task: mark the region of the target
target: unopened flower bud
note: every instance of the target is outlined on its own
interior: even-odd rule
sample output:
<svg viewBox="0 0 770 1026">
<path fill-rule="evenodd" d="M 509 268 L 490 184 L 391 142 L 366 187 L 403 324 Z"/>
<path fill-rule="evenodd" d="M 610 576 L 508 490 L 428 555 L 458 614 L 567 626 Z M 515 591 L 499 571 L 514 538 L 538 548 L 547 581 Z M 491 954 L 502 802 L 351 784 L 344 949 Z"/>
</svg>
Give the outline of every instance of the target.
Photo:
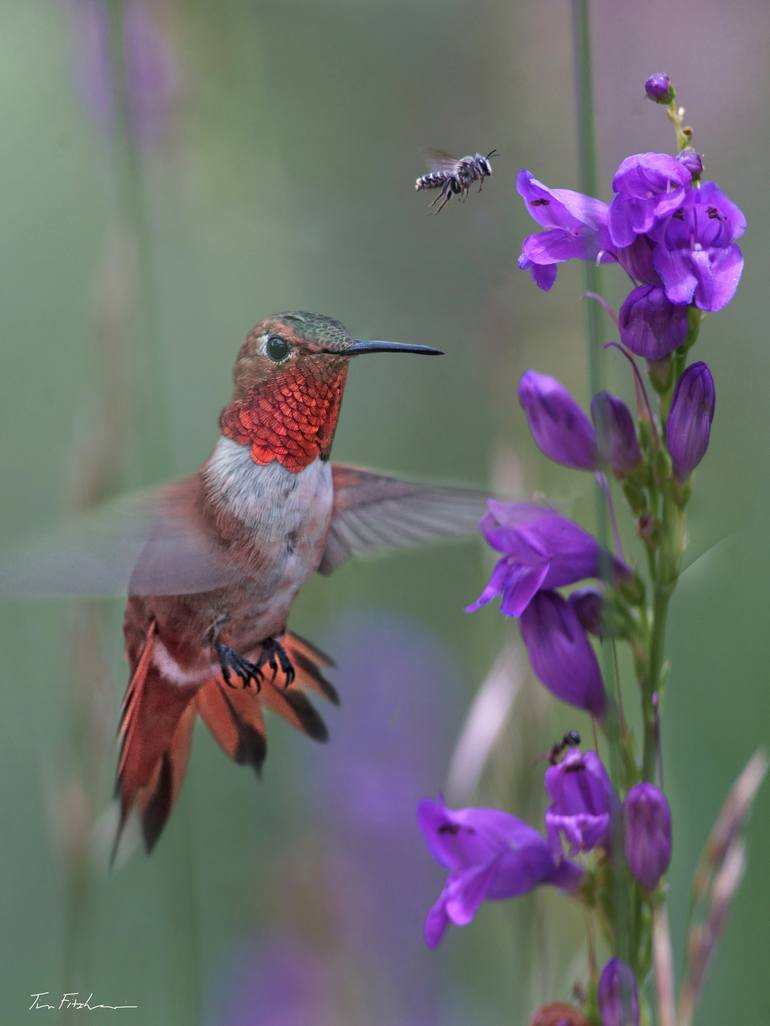
<svg viewBox="0 0 770 1026">
<path fill-rule="evenodd" d="M 596 465 L 596 442 L 594 430 L 587 416 L 566 388 L 554 378 L 529 370 L 522 376 L 519 387 L 519 400 L 527 416 L 530 429 L 537 445 L 545 454 L 558 463 L 577 469 L 593 469 Z"/>
<path fill-rule="evenodd" d="M 629 410 L 623 401 L 607 392 L 600 392 L 593 397 L 591 404 L 591 413 L 595 428 L 599 451 L 602 457 L 608 461 L 613 471 L 620 476 L 633 470 L 641 464 L 642 458 L 633 419 Z"/>
<path fill-rule="evenodd" d="M 670 79 L 668 75 L 664 73 L 656 73 L 647 78 L 644 84 L 646 96 L 654 102 L 662 104 L 669 104 L 673 100 L 675 93 Z"/>
<path fill-rule="evenodd" d="M 686 369 L 676 385 L 666 426 L 666 445 L 671 458 L 675 476 L 681 481 L 686 480 L 702 459 L 708 447 L 715 406 L 715 386 L 710 370 L 705 362 L 695 362 Z"/>
<path fill-rule="evenodd" d="M 687 306 L 683 304 L 673 304 L 667 299 L 664 289 L 657 285 L 643 285 L 631 291 L 619 311 L 620 337 L 625 346 L 637 355 L 655 361 L 660 360 L 681 345 L 686 339 L 688 331 L 688 321 Z"/>
<path fill-rule="evenodd" d="M 670 809 L 665 795 L 651 783 L 640 783 L 631 788 L 625 800 L 623 809 L 624 827 L 624 845 L 627 862 L 635 878 L 648 890 L 654 890 L 669 866 L 672 843 Z"/>
<path fill-rule="evenodd" d="M 597 658 L 573 607 L 557 591 L 542 591 L 535 595 L 521 616 L 520 629 L 534 673 L 543 684 L 557 697 L 588 712 L 599 719 L 603 716 L 606 705 L 606 697 Z"/>
<path fill-rule="evenodd" d="M 693 181 L 697 181 L 702 175 L 704 168 L 702 156 L 696 151 L 691 149 L 686 149 L 677 154 L 677 159 L 690 171 Z"/>
<path fill-rule="evenodd" d="M 624 962 L 618 958 L 613 958 L 604 966 L 599 981 L 597 994 L 602 1026 L 639 1026 L 640 1016 L 637 982 L 632 969 Z"/>
</svg>

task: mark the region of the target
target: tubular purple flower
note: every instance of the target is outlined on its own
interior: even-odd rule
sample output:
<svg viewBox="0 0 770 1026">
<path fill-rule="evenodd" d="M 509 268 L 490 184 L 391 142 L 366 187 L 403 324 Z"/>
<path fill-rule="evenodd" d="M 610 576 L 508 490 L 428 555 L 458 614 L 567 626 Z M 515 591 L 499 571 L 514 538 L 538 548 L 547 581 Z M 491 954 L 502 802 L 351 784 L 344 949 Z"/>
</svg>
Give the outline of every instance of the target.
<svg viewBox="0 0 770 1026">
<path fill-rule="evenodd" d="M 632 969 L 624 962 L 618 958 L 614 958 L 606 963 L 600 976 L 597 995 L 602 1024 L 602 1026 L 639 1026 L 640 1013 L 637 982 Z"/>
<path fill-rule="evenodd" d="M 584 710 L 598 718 L 603 717 L 606 707 L 606 697 L 598 661 L 574 607 L 555 591 L 540 591 L 533 598 L 521 616 L 520 623 L 521 632 L 533 670 L 540 681 L 559 699 Z"/>
<path fill-rule="evenodd" d="M 729 303 L 735 294 L 743 268 L 742 252 L 735 242 L 745 231 L 746 220 L 741 210 L 712 182 L 705 182 L 700 189 L 689 189 L 685 201 L 673 216 L 656 226 L 652 234 L 656 244 L 653 261 L 665 289 L 667 298 L 674 303 L 695 304 L 699 309 L 714 313 Z"/>
<path fill-rule="evenodd" d="M 671 81 L 668 75 L 664 73 L 655 73 L 648 77 L 644 84 L 645 92 L 647 97 L 657 103 L 664 104 L 668 104 L 674 99 L 674 92 Z"/>
<path fill-rule="evenodd" d="M 425 925 L 425 940 L 430 949 L 437 947 L 449 923 L 464 926 L 471 922 L 483 900 L 504 900 L 527 893 L 542 884 L 551 884 L 570 892 L 579 886 L 583 873 L 582 867 L 565 860 L 555 861 L 546 840 L 532 827 L 506 812 L 492 808 L 447 809 L 442 800 L 424 799 L 418 807 L 418 821 L 431 855 L 450 872 L 446 883 L 437 901 L 429 913 Z"/>
<path fill-rule="evenodd" d="M 517 176 L 517 188 L 534 220 L 547 230 L 530 235 L 524 241 L 518 262 L 520 269 L 528 269 L 540 288 L 549 290 L 555 282 L 558 263 L 574 259 L 612 262 L 615 258 L 607 230 L 608 207 L 602 201 L 571 190 L 550 189 L 533 177 L 529 171 L 522 169 Z"/>
<path fill-rule="evenodd" d="M 491 547 L 504 554 L 495 567 L 488 583 L 477 600 L 465 609 L 474 612 L 497 596 L 501 597 L 501 610 L 505 615 L 519 617 L 538 591 L 572 584 L 589 577 L 599 577 L 607 573 L 617 582 L 632 574 L 628 566 L 605 549 L 586 531 L 551 508 L 532 504 L 508 504 L 489 499 L 488 504 L 489 511 L 481 521 L 481 530 Z"/>
<path fill-rule="evenodd" d="M 666 424 L 666 445 L 671 458 L 675 475 L 680 482 L 686 480 L 702 459 L 708 447 L 716 400 L 713 377 L 705 362 L 696 362 L 687 367 L 677 383 L 673 395 L 670 412 Z"/>
<path fill-rule="evenodd" d="M 529 369 L 521 378 L 518 394 L 520 403 L 526 413 L 530 429 L 538 448 L 553 460 L 566 466 L 578 469 L 594 469 L 597 463 L 596 440 L 594 428 L 579 405 L 564 386 L 554 378 Z"/>
<path fill-rule="evenodd" d="M 568 855 L 573 856 L 608 843 L 611 819 L 617 802 L 608 774 L 596 753 L 573 750 L 557 765 L 549 767 L 545 775 L 545 788 L 552 802 L 545 815 L 547 835 L 555 859 L 562 855 L 561 833 L 569 845 Z"/>
<path fill-rule="evenodd" d="M 671 214 L 681 206 L 685 199 L 685 188 L 691 184 L 691 173 L 671 155 L 660 153 L 641 153 L 624 158 L 613 179 L 612 186 L 616 195 L 609 207 L 609 234 L 615 247 L 630 246 L 637 235 L 648 233 L 659 220 Z"/>
<path fill-rule="evenodd" d="M 661 359 L 673 351 L 686 340 L 688 329 L 687 305 L 674 305 L 667 297 L 663 287 L 656 285 L 641 285 L 628 295 L 619 312 L 620 339 L 633 353 L 654 361 Z"/>
<path fill-rule="evenodd" d="M 671 858 L 672 838 L 670 809 L 665 795 L 652 784 L 643 782 L 632 787 L 626 797 L 623 808 L 624 828 L 624 846 L 627 862 L 635 878 L 648 890 L 654 890 L 667 869 Z"/>
<path fill-rule="evenodd" d="M 599 452 L 602 459 L 607 461 L 614 472 L 620 476 L 635 470 L 642 462 L 642 456 L 632 415 L 623 401 L 607 392 L 603 391 L 596 394 L 591 401 L 591 413 L 595 428 Z"/>
</svg>

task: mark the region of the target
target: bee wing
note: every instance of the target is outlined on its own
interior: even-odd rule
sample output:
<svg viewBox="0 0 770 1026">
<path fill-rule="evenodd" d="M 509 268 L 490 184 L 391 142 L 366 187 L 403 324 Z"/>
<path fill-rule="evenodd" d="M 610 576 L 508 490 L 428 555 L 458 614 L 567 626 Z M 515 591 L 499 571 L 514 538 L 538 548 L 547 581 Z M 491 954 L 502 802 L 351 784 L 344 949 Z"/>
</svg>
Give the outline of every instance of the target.
<svg viewBox="0 0 770 1026">
<path fill-rule="evenodd" d="M 432 171 L 454 173 L 460 162 L 457 158 L 439 149 L 430 148 L 425 151 L 425 159 L 428 166 Z"/>
<path fill-rule="evenodd" d="M 122 594 L 188 594 L 213 590 L 237 579 L 238 574 L 228 563 L 226 555 L 207 532 L 204 522 L 195 513 L 195 499 L 201 485 L 195 476 L 172 485 L 145 491 L 116 500 L 95 511 L 82 514 L 9 552 L 0 553 L 0 594 L 23 597 L 69 595 L 90 596 L 112 596 Z"/>
</svg>

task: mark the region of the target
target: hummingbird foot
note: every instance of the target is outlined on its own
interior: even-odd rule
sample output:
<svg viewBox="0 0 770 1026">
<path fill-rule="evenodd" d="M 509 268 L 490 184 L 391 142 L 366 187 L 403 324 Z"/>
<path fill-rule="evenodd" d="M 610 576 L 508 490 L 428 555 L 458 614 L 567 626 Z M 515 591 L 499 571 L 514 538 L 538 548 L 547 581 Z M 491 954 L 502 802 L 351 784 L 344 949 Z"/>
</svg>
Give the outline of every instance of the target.
<svg viewBox="0 0 770 1026">
<path fill-rule="evenodd" d="M 238 687 L 232 680 L 232 672 L 241 679 L 243 688 L 249 687 L 249 683 L 253 681 L 256 691 L 259 692 L 263 675 L 259 665 L 251 662 L 220 640 L 215 640 L 214 646 L 225 683 L 232 688 Z"/>
<path fill-rule="evenodd" d="M 263 644 L 261 653 L 257 663 L 259 670 L 268 665 L 272 671 L 272 681 L 276 678 L 279 667 L 285 676 L 284 688 L 288 688 L 294 680 L 296 675 L 292 661 L 279 641 L 274 638 L 269 638 Z"/>
</svg>

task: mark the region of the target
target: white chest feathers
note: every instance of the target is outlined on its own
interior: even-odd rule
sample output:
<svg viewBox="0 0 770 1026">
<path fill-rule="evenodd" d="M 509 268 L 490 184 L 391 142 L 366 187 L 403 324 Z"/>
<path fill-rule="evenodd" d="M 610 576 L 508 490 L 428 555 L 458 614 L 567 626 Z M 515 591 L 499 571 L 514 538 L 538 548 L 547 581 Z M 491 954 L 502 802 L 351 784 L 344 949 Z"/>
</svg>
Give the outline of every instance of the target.
<svg viewBox="0 0 770 1026">
<path fill-rule="evenodd" d="M 300 472 L 292 473 L 276 461 L 263 465 L 257 464 L 252 460 L 249 448 L 221 436 L 203 474 L 210 497 L 231 515 L 266 542 L 277 541 L 289 534 L 297 535 L 312 543 L 326 536 L 331 518 L 333 495 L 331 467 L 327 461 L 316 460 Z"/>
</svg>

